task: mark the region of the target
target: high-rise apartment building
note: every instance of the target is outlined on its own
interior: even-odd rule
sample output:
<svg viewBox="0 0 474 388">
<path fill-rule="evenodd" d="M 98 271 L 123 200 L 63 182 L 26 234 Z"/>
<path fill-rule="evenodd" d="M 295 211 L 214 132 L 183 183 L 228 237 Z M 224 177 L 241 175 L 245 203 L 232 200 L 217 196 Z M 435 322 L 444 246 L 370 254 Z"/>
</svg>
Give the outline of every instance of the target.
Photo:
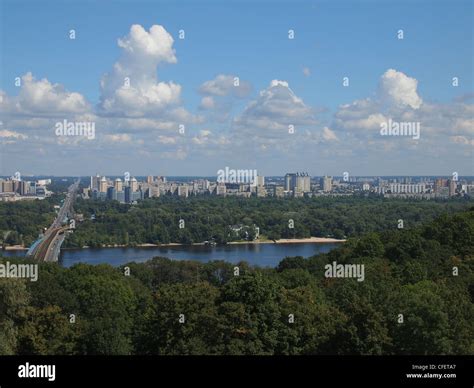
<svg viewBox="0 0 474 388">
<path fill-rule="evenodd" d="M 323 176 L 320 181 L 320 185 L 323 191 L 326 192 L 331 192 L 332 190 L 332 177 L 328 176 Z"/>
<path fill-rule="evenodd" d="M 104 193 L 108 192 L 107 191 L 108 185 L 107 179 L 104 175 L 100 180 L 99 185 L 99 192 Z"/>
<path fill-rule="evenodd" d="M 292 191 L 293 193 L 297 192 L 302 193 L 311 192 L 311 178 L 308 173 L 287 173 L 285 176 L 285 191 Z"/>
<path fill-rule="evenodd" d="M 114 187 L 116 191 L 116 192 L 120 192 L 123 191 L 123 183 L 121 179 L 120 178 L 116 178 L 118 179 L 115 179 L 114 183 Z"/>
<path fill-rule="evenodd" d="M 136 178 L 134 176 L 132 179 L 131 177 L 130 183 L 130 187 L 132 191 L 133 192 L 137 192 L 138 190 L 138 182 Z"/>
<path fill-rule="evenodd" d="M 98 174 L 95 176 L 91 176 L 91 180 L 90 185 L 91 191 L 95 191 L 93 190 L 99 191 L 99 189 L 100 179 L 101 179 L 99 175 Z"/>
</svg>

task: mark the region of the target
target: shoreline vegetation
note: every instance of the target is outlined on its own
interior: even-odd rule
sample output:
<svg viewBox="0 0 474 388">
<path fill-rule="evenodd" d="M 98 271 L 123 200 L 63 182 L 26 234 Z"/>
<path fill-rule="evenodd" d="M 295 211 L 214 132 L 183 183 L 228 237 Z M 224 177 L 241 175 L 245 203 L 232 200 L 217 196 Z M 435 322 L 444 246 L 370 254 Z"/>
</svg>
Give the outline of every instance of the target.
<svg viewBox="0 0 474 388">
<path fill-rule="evenodd" d="M 238 264 L 225 261 L 174 260 L 156 255 L 150 260 L 137 263 L 132 260 L 119 266 L 78 263 L 70 267 L 43 262 L 38 263 L 38 281 L 12 281 L 0 278 L 0 355 L 131 355 L 135 356 L 218 355 L 231 356 L 362 355 L 369 356 L 419 354 L 473 355 L 474 307 L 472 302 L 474 278 L 474 207 L 469 211 L 441 217 L 417 227 L 370 233 L 349 240 L 338 248 L 307 257 L 286 255 L 275 267 L 261 267 L 248 263 L 244 256 Z M 362 265 L 352 272 L 334 273 L 335 265 Z M 0 264 L 19 264 L 25 261 L 21 258 L 0 258 Z M 70 319 L 71 312 L 80 319 L 72 326 Z"/>
<path fill-rule="evenodd" d="M 300 238 L 290 239 L 286 238 L 275 240 L 269 240 L 237 241 L 227 242 L 226 245 L 274 244 L 286 244 L 309 243 L 321 244 L 332 243 L 344 243 L 346 239 L 340 239 L 320 237 L 312 237 L 308 238 Z M 109 245 L 104 245 L 100 247 L 94 247 L 94 249 L 109 248 L 147 248 L 158 247 L 181 246 L 205 246 L 207 243 L 202 242 L 200 243 L 185 244 L 181 243 L 175 243 L 157 244 L 147 243 L 132 245 L 119 244 Z M 27 250 L 30 248 L 19 245 L 15 245 L 13 246 L 7 246 L 1 247 L 5 251 Z M 84 246 L 81 248 L 61 248 L 64 249 L 87 249 L 92 248 L 89 246 Z"/>
<path fill-rule="evenodd" d="M 84 247 L 136 246 L 167 246 L 146 244 L 191 244 L 196 243 L 225 244 L 230 242 L 244 244 L 275 243 L 298 243 L 302 239 L 317 236 L 337 239 L 358 238 L 368 233 L 386 231 L 396 227 L 398 219 L 403 219 L 405 227 L 416 227 L 437 217 L 467 210 L 474 202 L 470 199 L 452 199 L 445 201 L 423 202 L 411 200 L 400 200 L 358 196 L 347 198 L 250 198 L 242 199 L 230 197 L 191 197 L 185 199 L 165 196 L 141 201 L 135 205 L 121 204 L 115 201 L 99 201 L 77 198 L 73 210 L 79 215 L 77 229 L 65 239 L 62 248 L 80 249 Z M 36 242 L 40 229 L 50 226 L 56 215 L 53 205 L 57 203 L 51 199 L 46 202 L 12 202 L 0 203 L 0 249 L 21 251 Z M 186 222 L 186 228 L 181 228 L 181 220 Z M 333 242 L 330 240 L 315 240 L 314 242 Z M 302 243 L 314 241 L 303 239 Z M 288 227 L 291 220 L 294 228 Z"/>
</svg>

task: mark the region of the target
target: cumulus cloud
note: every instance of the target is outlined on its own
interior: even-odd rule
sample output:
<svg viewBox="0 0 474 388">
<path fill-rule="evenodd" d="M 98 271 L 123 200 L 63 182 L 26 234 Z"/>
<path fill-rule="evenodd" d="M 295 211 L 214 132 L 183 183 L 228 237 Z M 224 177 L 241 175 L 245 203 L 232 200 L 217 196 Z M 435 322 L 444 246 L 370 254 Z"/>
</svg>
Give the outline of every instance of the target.
<svg viewBox="0 0 474 388">
<path fill-rule="evenodd" d="M 335 130 L 339 137 L 352 144 L 352 150 L 365 154 L 382 150 L 389 150 L 393 153 L 415 151 L 428 157 L 431 153 L 436 152 L 441 155 L 445 152 L 449 143 L 458 147 L 472 147 L 474 143 L 472 139 L 474 135 L 474 105 L 468 103 L 470 99 L 468 95 L 446 103 L 433 103 L 423 100 L 419 95 L 417 89 L 418 80 L 390 68 L 381 76 L 377 92 L 374 98 L 367 98 L 354 101 L 340 106 L 334 116 L 331 127 Z M 417 138 L 411 136 L 380 136 L 380 130 L 383 123 L 390 121 L 399 123 L 419 125 L 421 135 Z"/>
<path fill-rule="evenodd" d="M 21 77 L 21 87 L 18 95 L 13 97 L 9 97 L 2 91 L 0 94 L 0 106 L 4 114 L 29 115 L 35 115 L 39 116 L 46 115 L 59 115 L 79 113 L 85 112 L 89 110 L 90 106 L 84 97 L 79 93 L 67 91 L 64 86 L 58 83 L 52 83 L 47 79 L 36 80 L 32 73 L 29 72 Z"/>
<path fill-rule="evenodd" d="M 201 85 L 199 89 L 199 93 L 203 95 L 216 96 L 232 96 L 240 98 L 246 97 L 251 91 L 251 86 L 249 82 L 240 80 L 238 76 L 220 74 L 213 79 L 205 82 Z"/>
<path fill-rule="evenodd" d="M 339 141 L 338 137 L 337 137 L 336 133 L 329 128 L 328 127 L 324 127 L 322 132 L 322 136 L 323 140 L 328 141 L 326 142 Z"/>
<path fill-rule="evenodd" d="M 177 60 L 173 46 L 174 41 L 171 35 L 161 25 L 153 25 L 147 32 L 141 25 L 132 25 L 128 35 L 118 40 L 118 45 L 122 50 L 122 54 L 109 73 L 104 74 L 101 80 L 101 100 L 99 105 L 100 113 L 104 115 L 127 117 L 137 117 L 154 116 L 174 118 L 173 114 L 180 112 L 172 109 L 181 103 L 181 87 L 178 83 L 158 81 L 157 74 L 157 66 L 163 63 L 176 63 Z"/>
<path fill-rule="evenodd" d="M 158 142 L 162 144 L 176 144 L 177 142 L 177 138 L 175 137 L 161 135 L 159 136 L 158 137 Z"/>
<path fill-rule="evenodd" d="M 205 110 L 207 110 L 215 108 L 215 102 L 213 97 L 209 96 L 206 96 L 202 98 L 201 101 L 199 108 Z"/>
<path fill-rule="evenodd" d="M 295 95 L 286 81 L 272 80 L 269 86 L 260 92 L 258 98 L 250 102 L 246 107 L 241 115 L 234 119 L 234 124 L 238 127 L 253 128 L 265 130 L 269 131 L 274 130 L 288 129 L 288 125 L 312 125 L 316 124 L 315 113 L 312 108 L 305 104 L 303 100 Z"/>
<path fill-rule="evenodd" d="M 0 130 L 0 144 L 10 144 L 14 143 L 19 140 L 24 140 L 28 138 L 28 136 L 14 131 L 6 130 Z"/>
<path fill-rule="evenodd" d="M 148 32 L 140 25 L 131 25 L 130 32 L 125 38 L 118 39 L 118 46 L 124 49 L 124 53 L 132 58 L 140 57 L 145 58 L 155 66 L 161 62 L 177 63 L 175 52 L 172 46 L 174 41 L 170 34 L 160 25 L 153 25 Z M 141 65 L 146 65 L 146 63 Z"/>
<path fill-rule="evenodd" d="M 417 91 L 417 80 L 393 69 L 388 69 L 380 78 L 377 92 L 374 99 L 368 98 L 356 100 L 351 103 L 341 105 L 334 116 L 334 127 L 338 130 L 343 130 L 354 135 L 365 137 L 367 136 L 372 137 L 377 135 L 381 124 L 391 118 L 397 120 L 414 121 L 419 117 L 422 110 L 428 108 L 423 102 Z"/>
<path fill-rule="evenodd" d="M 386 102 L 391 105 L 402 107 L 410 107 L 413 109 L 419 109 L 423 101 L 422 101 L 417 92 L 418 81 L 414 78 L 409 77 L 403 73 L 393 69 L 389 69 L 382 75 L 379 86 L 379 95 L 382 102 Z"/>
<path fill-rule="evenodd" d="M 106 135 L 106 140 L 115 143 L 127 143 L 131 141 L 132 139 L 130 135 L 128 134 L 112 134 L 110 135 Z"/>
</svg>

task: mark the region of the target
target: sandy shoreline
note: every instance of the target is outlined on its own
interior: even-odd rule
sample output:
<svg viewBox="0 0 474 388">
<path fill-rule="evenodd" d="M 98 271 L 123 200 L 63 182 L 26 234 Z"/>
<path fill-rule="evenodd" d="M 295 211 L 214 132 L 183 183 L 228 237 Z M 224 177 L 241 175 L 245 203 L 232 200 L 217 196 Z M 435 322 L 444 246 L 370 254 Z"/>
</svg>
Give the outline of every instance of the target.
<svg viewBox="0 0 474 388">
<path fill-rule="evenodd" d="M 13 246 L 6 246 L 2 249 L 7 251 L 14 250 L 28 250 L 29 248 L 23 246 L 17 245 Z"/>
<path fill-rule="evenodd" d="M 345 240 L 336 239 L 332 238 L 310 237 L 311 238 L 291 239 L 280 239 L 275 241 L 271 240 L 267 240 L 261 241 L 259 240 L 248 242 L 249 241 L 229 242 L 226 244 L 264 244 L 268 243 L 273 244 L 282 244 L 305 243 L 341 243 L 347 241 Z"/>
<path fill-rule="evenodd" d="M 227 245 L 254 244 L 287 244 L 310 243 L 324 244 L 325 243 L 342 243 L 347 240 L 343 240 L 331 238 L 315 237 L 309 237 L 311 238 L 291 239 L 280 239 L 275 241 L 271 240 L 240 241 L 227 242 Z M 138 244 L 135 246 L 119 245 L 121 244 L 103 246 L 97 249 L 104 248 L 147 248 L 158 247 L 181 246 L 188 246 L 189 244 L 174 243 L 162 244 L 157 244 L 146 243 L 142 244 Z M 7 246 L 3 249 L 7 251 L 22 250 L 26 250 L 30 249 L 22 246 Z M 81 248 L 61 248 L 64 249 L 88 249 L 92 247 L 85 246 Z M 206 245 L 203 243 L 194 243 L 190 246 L 201 246 Z"/>
<path fill-rule="evenodd" d="M 227 245 L 233 245 L 256 244 L 286 244 L 309 243 L 316 243 L 320 244 L 329 243 L 342 243 L 346 241 L 340 239 L 317 237 L 309 237 L 311 238 L 291 239 L 280 239 L 275 241 L 271 240 L 240 241 L 227 242 Z M 121 244 L 114 245 L 104 246 L 100 248 L 128 248 L 126 247 L 135 248 L 169 247 L 171 246 L 204 246 L 204 243 L 197 243 L 189 244 L 175 243 L 159 244 L 146 243 L 142 244 L 138 244 L 135 246 L 119 245 Z M 92 247 L 87 246 L 83 246 L 84 249 L 90 248 Z M 78 249 L 76 248 L 63 248 L 66 249 Z"/>
</svg>

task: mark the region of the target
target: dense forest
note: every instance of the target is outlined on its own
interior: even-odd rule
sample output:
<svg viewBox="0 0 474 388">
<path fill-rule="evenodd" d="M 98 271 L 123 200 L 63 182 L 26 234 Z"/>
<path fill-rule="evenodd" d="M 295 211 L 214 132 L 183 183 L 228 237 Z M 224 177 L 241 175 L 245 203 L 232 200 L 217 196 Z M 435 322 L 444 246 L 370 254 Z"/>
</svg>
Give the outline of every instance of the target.
<svg viewBox="0 0 474 388">
<path fill-rule="evenodd" d="M 474 354 L 474 207 L 470 210 L 452 215 L 445 215 L 417 227 L 370 233 L 347 241 L 344 245 L 328 253 L 305 259 L 301 257 L 287 257 L 275 268 L 251 267 L 242 261 L 237 266 L 224 262 L 173 261 L 158 257 L 144 263 L 131 263 L 119 268 L 103 265 L 94 266 L 81 264 L 66 269 L 55 264 L 41 263 L 38 282 L 0 278 L 0 354 L 336 354 Z M 325 278 L 324 265 L 335 262 L 365 264 L 365 281 L 346 278 Z"/>
<path fill-rule="evenodd" d="M 443 214 L 449 214 L 468 208 L 474 204 L 473 200 L 461 199 L 442 201 L 404 200 L 386 199 L 379 197 L 342 197 L 295 198 L 281 199 L 273 198 L 199 197 L 181 198 L 164 196 L 159 198 L 145 200 L 134 206 L 108 201 L 78 200 L 75 205 L 76 212 L 84 215 L 84 222 L 78 224 L 76 230 L 65 242 L 65 247 L 81 247 L 86 246 L 97 247 L 105 245 L 127 245 L 131 246 L 144 243 L 161 244 L 170 242 L 189 244 L 213 239 L 220 244 L 245 238 L 242 234 L 232 232 L 229 225 L 242 225 L 251 229 L 254 225 L 260 228 L 261 237 L 273 240 L 283 238 L 326 237 L 343 238 L 397 228 L 401 219 L 405 228 L 411 228 Z M 254 237 L 254 233 L 249 233 L 248 238 Z"/>
<path fill-rule="evenodd" d="M 300 198 L 296 199 L 215 197 L 208 196 L 184 198 L 164 197 L 140 201 L 138 205 L 121 204 L 115 201 L 95 201 L 78 199 L 74 206 L 76 213 L 83 214 L 85 220 L 78 224 L 74 233 L 69 235 L 62 247 L 76 248 L 85 246 L 98 247 L 108 245 L 123 245 L 181 243 L 186 244 L 197 243 L 212 239 L 221 244 L 231 241 L 251 239 L 255 236 L 255 226 L 259 227 L 261 238 L 275 240 L 280 238 L 329 237 L 341 239 L 391 229 L 398 226 L 399 220 L 403 220 L 403 227 L 413 227 L 443 214 L 450 214 L 473 206 L 474 201 L 467 199 L 451 199 L 447 201 L 432 201 L 384 199 L 380 197 L 348 197 Z M 0 203 L 0 245 L 19 245 L 30 246 L 37 238 L 42 229 L 50 226 L 56 214 L 53 205 L 59 205 L 64 195 L 58 194 L 44 200 Z M 230 225 L 243 225 L 242 230 L 235 234 Z M 66 190 L 69 182 L 60 182 L 56 186 Z M 180 229 L 180 219 L 185 222 Z M 291 221 L 294 228 L 289 227 Z"/>
<path fill-rule="evenodd" d="M 59 199 L 56 197 L 42 200 L 13 202 L 0 203 L 0 245 L 20 245 L 29 246 L 36 240 L 43 227 L 49 227 L 53 221 L 56 215 L 54 208 L 54 203 L 59 203 Z"/>
</svg>

